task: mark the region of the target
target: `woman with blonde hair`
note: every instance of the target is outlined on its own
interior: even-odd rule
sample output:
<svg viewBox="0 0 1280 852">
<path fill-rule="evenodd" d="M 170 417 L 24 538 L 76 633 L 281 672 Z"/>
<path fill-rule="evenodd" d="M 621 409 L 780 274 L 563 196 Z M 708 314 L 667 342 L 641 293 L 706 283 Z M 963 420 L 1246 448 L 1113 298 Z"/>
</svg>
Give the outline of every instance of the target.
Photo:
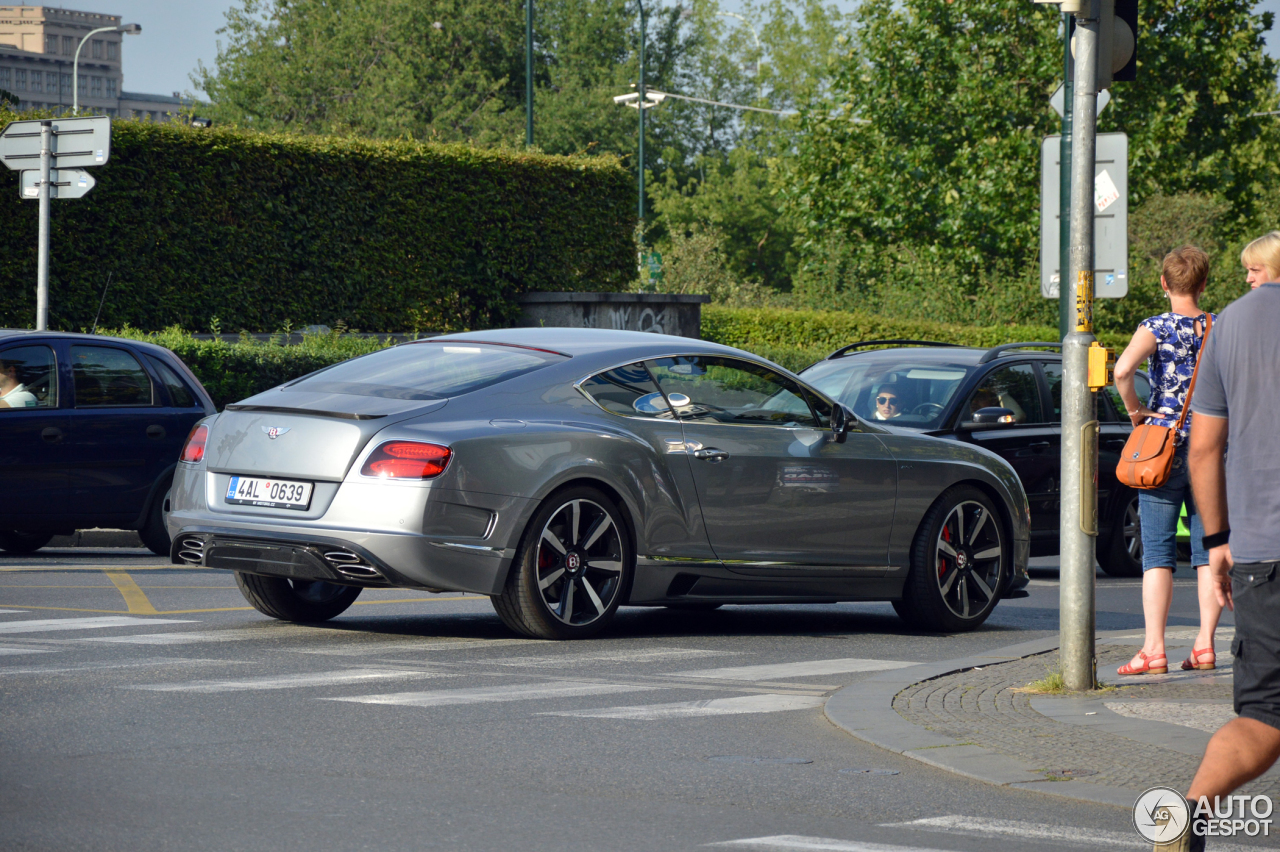
<svg viewBox="0 0 1280 852">
<path fill-rule="evenodd" d="M 1246 281 L 1254 290 L 1262 284 L 1280 281 L 1280 231 L 1273 231 L 1250 242 L 1241 253 L 1241 261 L 1246 271 Z"/>
<path fill-rule="evenodd" d="M 1187 401 L 1187 395 L 1207 324 L 1198 302 L 1206 287 L 1209 264 L 1207 254 L 1194 246 L 1185 246 L 1169 253 L 1163 260 L 1160 284 L 1169 303 L 1169 311 L 1143 320 L 1115 365 L 1115 384 L 1135 427 L 1145 422 L 1174 428 Z M 1192 562 L 1198 576 L 1200 629 L 1182 669 L 1211 669 L 1215 668 L 1214 634 L 1221 613 L 1206 553 L 1202 545 L 1203 528 L 1192 498 L 1188 469 L 1188 434 L 1195 422 L 1192 418 L 1179 433 L 1171 472 L 1164 486 L 1139 491 L 1139 512 L 1143 550 L 1143 603 L 1145 638 L 1143 647 L 1129 663 L 1117 669 L 1120 675 L 1168 672 L 1164 633 L 1172 598 L 1172 575 L 1176 569 L 1176 538 L 1180 509 L 1186 504 L 1191 536 Z M 1138 399 L 1134 379 L 1138 367 L 1150 359 L 1151 397 L 1146 403 Z"/>
</svg>

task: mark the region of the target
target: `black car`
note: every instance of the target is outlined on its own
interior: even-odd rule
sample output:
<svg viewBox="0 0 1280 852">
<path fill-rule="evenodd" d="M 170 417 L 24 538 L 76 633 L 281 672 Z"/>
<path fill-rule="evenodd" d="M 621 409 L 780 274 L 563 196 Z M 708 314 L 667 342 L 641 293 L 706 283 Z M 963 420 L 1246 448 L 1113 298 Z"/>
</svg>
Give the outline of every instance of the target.
<svg viewBox="0 0 1280 852">
<path fill-rule="evenodd" d="M 216 410 L 202 384 L 170 350 L 154 344 L 94 335 L 0 329 L 0 550 L 28 553 L 45 545 L 54 535 L 94 527 L 137 530 L 146 546 L 157 554 L 168 554 L 170 541 L 164 524 L 165 500 L 182 445 L 196 422 Z"/>
<path fill-rule="evenodd" d="M 1062 369 L 1058 343 L 1012 343 L 985 350 L 924 341 L 889 340 L 860 342 L 843 347 L 799 374 L 808 382 L 872 422 L 983 446 L 1007 460 L 1019 474 L 1031 503 L 1031 555 L 1057 554 L 1059 546 L 1061 403 Z M 1099 535 L 1097 553 L 1100 566 L 1113 576 L 1140 576 L 1142 548 L 1138 515 L 1138 492 L 1119 484 L 1114 475 L 1120 453 L 1133 427 L 1113 386 L 1098 395 L 1099 445 L 1098 486 Z M 1148 377 L 1140 373 L 1135 380 L 1140 398 L 1149 396 Z"/>
</svg>

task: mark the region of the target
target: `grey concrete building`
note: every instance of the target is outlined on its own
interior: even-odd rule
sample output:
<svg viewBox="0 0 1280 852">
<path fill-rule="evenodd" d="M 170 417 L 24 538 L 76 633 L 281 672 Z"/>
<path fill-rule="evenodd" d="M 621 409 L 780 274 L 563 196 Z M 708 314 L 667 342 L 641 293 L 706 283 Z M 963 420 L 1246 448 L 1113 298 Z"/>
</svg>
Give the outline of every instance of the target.
<svg viewBox="0 0 1280 852">
<path fill-rule="evenodd" d="M 120 16 L 45 6 L 23 5 L 0 5 L 0 88 L 18 97 L 22 108 L 69 111 L 73 102 L 72 82 L 73 64 L 76 48 L 88 32 L 101 27 L 119 26 Z M 78 96 L 81 113 L 144 118 L 159 121 L 170 120 L 191 102 L 178 97 L 124 91 L 122 67 L 123 35 L 114 31 L 95 34 L 80 51 Z"/>
</svg>

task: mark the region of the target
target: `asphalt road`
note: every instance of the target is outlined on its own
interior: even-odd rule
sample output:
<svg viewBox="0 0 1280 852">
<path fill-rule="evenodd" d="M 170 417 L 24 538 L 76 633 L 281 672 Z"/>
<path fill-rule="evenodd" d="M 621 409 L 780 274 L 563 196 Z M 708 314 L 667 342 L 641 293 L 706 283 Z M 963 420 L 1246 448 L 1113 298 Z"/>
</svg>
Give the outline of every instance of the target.
<svg viewBox="0 0 1280 852">
<path fill-rule="evenodd" d="M 1057 631 L 1057 572 L 1052 560 L 1036 560 L 1030 598 L 1003 602 L 982 630 L 965 635 L 933 636 L 908 632 L 887 604 L 727 608 L 711 613 L 626 608 L 604 638 L 568 644 L 517 639 L 504 629 L 485 597 L 369 591 L 345 614 L 321 627 L 275 623 L 249 608 L 226 572 L 181 568 L 137 550 L 49 550 L 22 557 L 0 556 L 0 850 L 567 850 L 819 849 L 876 852 L 1143 848 L 1125 810 L 981 784 L 864 744 L 830 725 L 820 709 L 826 695 L 886 667 L 960 657 L 1047 635 Z M 1099 629 L 1141 628 L 1139 580 L 1099 579 Z M 1180 572 L 1171 624 L 1196 624 L 1194 578 Z M 949 815 L 969 816 L 972 830 L 942 832 L 914 822 Z M 1099 830 L 1133 836 L 1132 845 L 1095 840 Z"/>
</svg>

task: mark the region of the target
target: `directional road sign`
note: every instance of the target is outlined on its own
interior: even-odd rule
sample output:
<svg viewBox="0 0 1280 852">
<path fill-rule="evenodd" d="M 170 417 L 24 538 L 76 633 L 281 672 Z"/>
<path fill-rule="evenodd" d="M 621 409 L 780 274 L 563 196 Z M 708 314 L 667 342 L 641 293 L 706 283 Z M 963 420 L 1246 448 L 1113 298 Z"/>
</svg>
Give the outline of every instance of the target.
<svg viewBox="0 0 1280 852">
<path fill-rule="evenodd" d="M 50 118 L 53 133 L 51 147 L 52 167 L 60 169 L 101 166 L 107 162 L 110 152 L 111 121 L 109 116 Z M 0 158 L 10 170 L 39 169 L 41 149 L 41 120 L 29 120 L 9 123 L 0 134 Z"/>
<path fill-rule="evenodd" d="M 50 170 L 50 198 L 67 200 L 83 197 L 96 185 L 96 181 L 87 170 L 79 168 L 71 169 L 63 168 Z M 27 200 L 38 200 L 40 172 L 37 168 L 20 172 L 20 197 Z"/>
<path fill-rule="evenodd" d="M 1094 254 L 1096 298 L 1118 298 L 1126 295 L 1128 287 L 1127 194 L 1127 135 L 1123 133 L 1096 134 L 1094 202 Z M 1041 203 L 1041 283 L 1042 297 L 1058 299 L 1060 284 L 1060 162 L 1060 136 L 1045 137 L 1042 146 Z"/>
</svg>

